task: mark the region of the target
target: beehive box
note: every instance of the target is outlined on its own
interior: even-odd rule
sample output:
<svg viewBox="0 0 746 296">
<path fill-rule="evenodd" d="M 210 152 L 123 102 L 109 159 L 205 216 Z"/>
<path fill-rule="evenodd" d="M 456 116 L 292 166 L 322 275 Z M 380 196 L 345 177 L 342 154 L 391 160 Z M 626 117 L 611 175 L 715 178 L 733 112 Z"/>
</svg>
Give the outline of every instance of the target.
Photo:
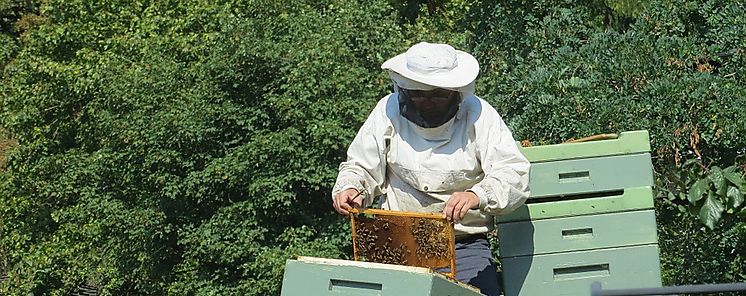
<svg viewBox="0 0 746 296">
<path fill-rule="evenodd" d="M 617 139 L 522 148 L 522 152 L 532 164 L 530 175 L 531 194 L 526 204 L 510 214 L 498 218 L 498 233 L 506 296 L 527 295 L 586 295 L 592 282 L 599 281 L 605 286 L 617 288 L 657 287 L 661 285 L 658 248 L 652 189 L 653 181 L 648 132 L 644 131 L 622 132 Z"/>
<path fill-rule="evenodd" d="M 300 257 L 296 260 L 288 260 L 286 263 L 282 286 L 281 296 L 315 296 L 338 295 L 360 296 L 371 295 L 393 296 L 402 295 L 418 296 L 422 295 L 439 296 L 473 296 L 482 295 L 477 289 L 452 279 L 426 268 L 365 262 L 307 257 Z"/>
<path fill-rule="evenodd" d="M 592 282 L 600 282 L 604 288 L 614 289 L 627 288 L 661 287 L 659 267 L 659 252 L 657 244 L 647 245 L 598 249 L 583 251 L 558 253 L 504 258 L 502 263 L 504 267 L 505 295 L 575 296 L 580 295 L 588 295 Z"/>
</svg>

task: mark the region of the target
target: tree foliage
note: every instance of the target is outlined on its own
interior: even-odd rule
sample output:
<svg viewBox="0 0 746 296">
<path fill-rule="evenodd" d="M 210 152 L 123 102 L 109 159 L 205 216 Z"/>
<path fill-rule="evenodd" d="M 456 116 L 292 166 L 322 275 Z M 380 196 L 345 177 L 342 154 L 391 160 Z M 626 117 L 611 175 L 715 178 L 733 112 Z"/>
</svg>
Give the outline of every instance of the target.
<svg viewBox="0 0 746 296">
<path fill-rule="evenodd" d="M 10 262 L 5 290 L 63 294 L 82 281 L 108 293 L 237 294 L 265 295 L 278 293 L 284 259 L 302 254 L 343 258 L 348 247 L 340 221 L 330 210 L 328 191 L 344 150 L 367 111 L 387 89 L 378 61 L 407 46 L 394 40 L 399 36 L 392 8 L 385 4 L 336 1 L 254 2 L 157 1 L 149 2 L 85 1 L 48 1 L 40 8 L 47 23 L 21 37 L 22 48 L 6 71 L 3 124 L 22 145 L 11 155 L 2 194 L 2 245 Z"/>
<path fill-rule="evenodd" d="M 658 189 L 664 274 L 668 283 L 744 280 L 743 216 L 745 124 L 742 110 L 746 107 L 744 4 L 737 1 L 435 1 L 238 1 L 114 1 L 0 1 L 0 122 L 13 142 L 0 180 L 0 273 L 10 277 L 0 283 L 0 294 L 65 294 L 81 284 L 97 287 L 104 294 L 278 295 L 285 260 L 298 255 L 349 258 L 348 225 L 331 211 L 329 191 L 347 146 L 376 101 L 390 89 L 388 77 L 380 69 L 380 63 L 418 41 L 445 42 L 473 53 L 482 65 L 477 92 L 499 109 L 518 139 L 543 144 L 600 133 L 645 129 L 650 130 Z M 725 271 L 694 278 L 677 263 L 692 266 L 710 260 Z M 702 260 L 686 260 L 676 236 L 694 237 Z M 692 219 L 698 217 L 710 228 L 702 230 Z"/>
</svg>

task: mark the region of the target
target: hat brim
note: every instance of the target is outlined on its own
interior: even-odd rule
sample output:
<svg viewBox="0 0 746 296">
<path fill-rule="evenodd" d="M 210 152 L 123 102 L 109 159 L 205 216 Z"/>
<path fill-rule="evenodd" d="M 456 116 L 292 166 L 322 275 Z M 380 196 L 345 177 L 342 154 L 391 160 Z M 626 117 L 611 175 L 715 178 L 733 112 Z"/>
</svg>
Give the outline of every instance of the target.
<svg viewBox="0 0 746 296">
<path fill-rule="evenodd" d="M 425 84 L 443 88 L 457 88 L 465 86 L 473 82 L 479 74 L 479 65 L 476 59 L 471 55 L 462 51 L 456 50 L 457 66 L 448 72 L 424 75 L 410 70 L 407 66 L 406 53 L 399 54 L 383 63 L 381 67 L 387 70 L 393 71 L 408 79 Z"/>
</svg>

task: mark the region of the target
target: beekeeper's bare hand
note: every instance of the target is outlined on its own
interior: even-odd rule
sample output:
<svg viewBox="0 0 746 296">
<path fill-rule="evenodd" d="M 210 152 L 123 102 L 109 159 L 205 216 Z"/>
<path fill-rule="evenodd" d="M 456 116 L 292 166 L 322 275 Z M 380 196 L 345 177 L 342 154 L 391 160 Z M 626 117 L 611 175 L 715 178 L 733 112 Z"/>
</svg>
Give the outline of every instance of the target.
<svg viewBox="0 0 746 296">
<path fill-rule="evenodd" d="M 471 192 L 454 192 L 447 201 L 444 208 L 443 213 L 448 220 L 452 220 L 457 223 L 461 221 L 465 214 L 471 209 L 477 209 L 479 205 L 479 199 L 475 193 Z"/>
<path fill-rule="evenodd" d="M 347 216 L 352 208 L 361 208 L 363 200 L 363 196 L 361 195 L 358 196 L 358 190 L 351 188 L 340 192 L 334 197 L 333 204 L 334 209 L 341 215 Z"/>
</svg>

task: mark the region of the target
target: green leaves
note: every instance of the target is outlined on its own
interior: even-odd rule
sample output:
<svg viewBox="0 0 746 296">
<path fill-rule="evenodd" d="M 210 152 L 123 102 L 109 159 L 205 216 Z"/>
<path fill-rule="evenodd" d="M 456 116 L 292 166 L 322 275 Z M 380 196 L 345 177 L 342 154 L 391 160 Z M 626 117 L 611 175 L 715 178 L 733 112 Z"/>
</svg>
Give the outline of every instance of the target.
<svg viewBox="0 0 746 296">
<path fill-rule="evenodd" d="M 724 206 L 716 195 L 712 191 L 708 191 L 707 196 L 704 202 L 699 211 L 698 215 L 701 221 L 707 226 L 711 229 L 714 229 L 724 210 Z"/>
<path fill-rule="evenodd" d="M 345 149 L 369 111 L 391 86 L 380 67 L 383 59 L 407 48 L 395 11 L 387 1 L 355 2 L 294 0 L 280 5 L 275 1 L 227 1 L 216 3 L 201 1 L 52 1 L 45 1 L 41 10 L 48 21 L 25 33 L 23 40 L 1 35 L 0 55 L 0 122 L 19 143 L 17 156 L 10 161 L 0 189 L 0 248 L 11 261 L 13 282 L 2 294 L 62 294 L 81 281 L 94 281 L 109 294 L 157 294 L 278 295 L 284 261 L 296 255 L 344 257 L 350 245 L 329 203 L 329 191 Z M 22 276 L 38 272 L 35 268 L 15 263 L 30 257 L 46 270 L 37 276 Z"/>
<path fill-rule="evenodd" d="M 678 187 L 686 186 L 686 184 L 691 184 L 688 188 L 684 188 L 687 192 L 686 196 L 691 211 L 696 214 L 705 225 L 711 229 L 715 229 L 724 212 L 729 215 L 742 212 L 744 208 L 744 185 L 743 177 L 737 166 L 730 166 L 724 169 L 715 166 L 705 169 L 705 166 L 697 160 L 685 162 L 681 167 L 684 176 L 683 180 L 673 175 L 668 177 Z M 670 201 L 675 202 L 679 198 L 670 190 L 667 196 Z"/>
<path fill-rule="evenodd" d="M 708 191 L 710 186 L 710 179 L 700 179 L 693 183 L 689 190 L 688 198 L 691 203 L 695 203 L 701 199 Z"/>
<path fill-rule="evenodd" d="M 729 207 L 734 208 L 739 208 L 743 203 L 744 199 L 743 194 L 740 189 L 734 186 L 729 186 L 728 188 L 727 195 L 726 193 L 729 203 Z"/>
<path fill-rule="evenodd" d="M 690 215 L 686 212 L 681 212 L 672 207 L 659 202 L 656 206 L 656 215 L 658 226 L 658 240 L 661 251 L 661 274 L 665 285 L 681 285 L 708 282 L 738 282 L 744 280 L 742 267 L 746 261 L 743 255 L 746 244 L 746 228 L 743 223 L 739 223 L 740 217 L 733 217 L 723 214 L 714 231 L 710 231 L 709 228 L 703 226 L 698 214 Z"/>
<path fill-rule="evenodd" d="M 740 189 L 746 191 L 746 183 L 744 180 L 742 175 L 738 172 L 736 167 L 735 166 L 731 166 L 724 170 L 723 173 L 724 177 L 729 181 Z"/>
<path fill-rule="evenodd" d="M 447 42 L 474 54 L 482 65 L 476 93 L 493 103 L 519 139 L 548 144 L 599 133 L 649 128 L 656 172 L 673 177 L 657 183 L 677 206 L 688 208 L 711 229 L 734 215 L 744 215 L 745 183 L 736 156 L 746 144 L 743 115 L 746 80 L 740 74 L 745 65 L 738 49 L 743 47 L 745 18 L 742 5 L 721 1 L 702 3 L 679 1 L 616 1 L 438 1 L 432 8 L 418 2 L 389 1 L 137 1 L 26 1 L 12 0 L 0 5 L 0 125 L 18 142 L 0 184 L 0 252 L 6 253 L 13 284 L 0 287 L 2 294 L 64 294 L 79 281 L 94 281 L 106 289 L 103 294 L 205 294 L 278 295 L 284 261 L 300 254 L 344 258 L 349 250 L 346 224 L 331 212 L 328 193 L 345 150 L 373 105 L 390 90 L 390 81 L 379 65 L 417 41 Z M 400 7 L 417 9 L 415 23 L 402 23 Z M 674 165 L 679 158 L 693 158 L 683 168 Z M 693 159 L 701 154 L 707 163 Z"/>
<path fill-rule="evenodd" d="M 714 166 L 710 168 L 710 175 L 708 176 L 711 181 L 712 181 L 716 191 L 717 196 L 718 195 L 722 195 L 724 194 L 727 187 L 726 180 L 723 174 L 723 172 L 719 167 L 715 166 Z"/>
</svg>

